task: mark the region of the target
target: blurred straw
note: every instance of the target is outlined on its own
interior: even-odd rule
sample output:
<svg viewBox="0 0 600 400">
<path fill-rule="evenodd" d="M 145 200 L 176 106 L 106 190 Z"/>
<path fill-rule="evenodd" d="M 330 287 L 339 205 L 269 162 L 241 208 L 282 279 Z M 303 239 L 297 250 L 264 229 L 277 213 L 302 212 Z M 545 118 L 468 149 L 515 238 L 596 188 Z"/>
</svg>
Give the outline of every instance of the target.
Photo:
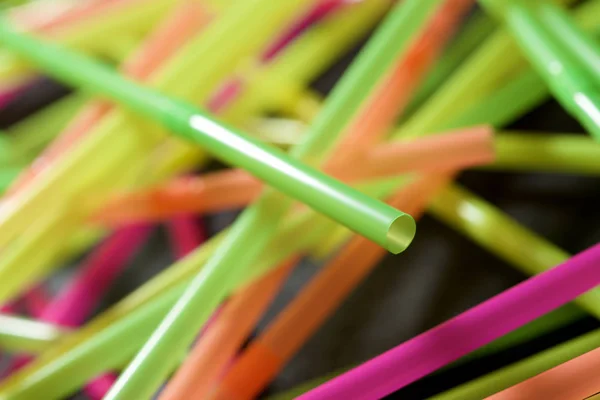
<svg viewBox="0 0 600 400">
<path fill-rule="evenodd" d="M 56 343 L 57 339 L 64 335 L 67 331 L 54 325 L 28 319 L 0 314 L 0 348 L 20 352 L 24 352 L 39 353 L 49 348 L 52 344 Z"/>
</svg>

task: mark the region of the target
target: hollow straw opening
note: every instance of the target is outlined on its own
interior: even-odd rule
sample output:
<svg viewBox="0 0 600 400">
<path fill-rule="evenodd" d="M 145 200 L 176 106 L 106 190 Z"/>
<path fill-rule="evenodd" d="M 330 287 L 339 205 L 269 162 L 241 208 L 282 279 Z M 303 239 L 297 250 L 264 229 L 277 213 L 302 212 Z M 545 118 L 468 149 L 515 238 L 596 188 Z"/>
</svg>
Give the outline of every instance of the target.
<svg viewBox="0 0 600 400">
<path fill-rule="evenodd" d="M 398 254 L 402 252 L 410 245 L 416 234 L 416 224 L 414 219 L 409 214 L 403 214 L 395 219 L 389 226 L 386 236 L 386 247 L 392 254 Z"/>
</svg>

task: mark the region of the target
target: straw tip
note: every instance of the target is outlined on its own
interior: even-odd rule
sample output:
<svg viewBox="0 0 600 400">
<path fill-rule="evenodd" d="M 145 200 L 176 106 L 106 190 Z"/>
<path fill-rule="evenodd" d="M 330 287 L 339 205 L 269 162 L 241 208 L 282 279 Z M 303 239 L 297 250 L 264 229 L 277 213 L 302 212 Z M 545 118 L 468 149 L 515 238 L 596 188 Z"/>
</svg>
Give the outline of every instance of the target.
<svg viewBox="0 0 600 400">
<path fill-rule="evenodd" d="M 392 254 L 398 254 L 406 250 L 413 240 L 416 233 L 416 224 L 414 219 L 409 214 L 402 214 L 393 221 L 390 226 L 387 233 L 386 247 Z"/>
</svg>

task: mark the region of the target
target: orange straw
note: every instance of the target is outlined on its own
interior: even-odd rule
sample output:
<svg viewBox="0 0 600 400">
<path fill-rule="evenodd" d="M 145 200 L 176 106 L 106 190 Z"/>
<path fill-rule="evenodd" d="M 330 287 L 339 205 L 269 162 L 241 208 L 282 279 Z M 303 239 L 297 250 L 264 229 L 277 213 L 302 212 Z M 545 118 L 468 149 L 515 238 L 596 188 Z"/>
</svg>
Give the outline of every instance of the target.
<svg viewBox="0 0 600 400">
<path fill-rule="evenodd" d="M 184 44 L 210 20 L 210 16 L 203 7 L 193 1 L 185 1 L 173 12 L 172 16 L 155 31 L 138 51 L 123 66 L 124 74 L 134 79 L 142 81 L 148 78 L 150 74 Z M 111 103 L 98 101 L 91 104 L 85 109 L 78 116 L 65 130 L 36 160 L 28 169 L 23 172 L 9 190 L 7 195 L 14 194 L 30 184 L 39 174 L 66 152 L 95 126 L 112 108 Z M 115 3 L 115 0 L 108 3 Z"/>
<path fill-rule="evenodd" d="M 250 334 L 280 288 L 291 270 L 297 263 L 299 257 L 293 257 L 260 279 L 241 290 L 228 301 L 219 313 L 216 320 L 201 337 L 181 368 L 176 373 L 160 396 L 158 400 L 175 400 L 184 398 L 195 399 L 204 399 L 214 381 L 221 375 Z M 182 397 L 183 392 L 188 394 Z"/>
<path fill-rule="evenodd" d="M 351 125 L 348 132 L 340 142 L 338 146 L 339 151 L 330 158 L 330 165 L 343 165 L 356 162 L 356 158 L 362 156 L 361 149 L 380 141 L 381 137 L 389 132 L 398 116 L 402 113 L 423 78 L 439 56 L 446 43 L 451 39 L 462 18 L 470 9 L 475 0 L 446 0 L 437 10 L 397 64 L 388 77 L 372 94 L 366 107 L 367 112 L 362 113 Z"/>
<path fill-rule="evenodd" d="M 152 188 L 122 195 L 110 200 L 91 220 L 104 225 L 119 225 L 141 221 L 160 220 L 186 213 L 203 213 L 216 212 L 245 206 L 256 198 L 262 187 L 262 183 L 242 170 L 234 169 L 191 178 L 177 178 L 166 183 Z M 358 161 L 337 166 L 330 166 L 329 173 L 344 180 L 363 180 L 394 175 L 417 170 L 432 171 L 461 169 L 491 162 L 494 157 L 492 128 L 485 126 L 479 126 L 445 134 L 435 135 L 410 141 L 383 145 L 374 148 Z"/>
<path fill-rule="evenodd" d="M 346 245 L 342 251 L 311 280 L 300 293 L 269 325 L 249 346 L 236 361 L 217 388 L 208 398 L 214 400 L 250 399 L 255 397 L 278 373 L 308 339 L 336 309 L 353 289 L 362 281 L 386 254 L 385 250 L 365 238 L 356 236 Z M 406 210 L 416 218 L 420 216 L 433 196 L 450 181 L 452 174 L 444 173 L 426 175 L 395 194 L 390 202 L 393 206 Z M 179 398 L 195 398 L 185 394 Z"/>
<path fill-rule="evenodd" d="M 525 400 L 533 399 L 556 400 L 582 400 L 600 392 L 600 381 L 599 377 L 600 365 L 600 348 L 589 352 L 505 390 L 487 398 L 489 400 Z"/>
</svg>

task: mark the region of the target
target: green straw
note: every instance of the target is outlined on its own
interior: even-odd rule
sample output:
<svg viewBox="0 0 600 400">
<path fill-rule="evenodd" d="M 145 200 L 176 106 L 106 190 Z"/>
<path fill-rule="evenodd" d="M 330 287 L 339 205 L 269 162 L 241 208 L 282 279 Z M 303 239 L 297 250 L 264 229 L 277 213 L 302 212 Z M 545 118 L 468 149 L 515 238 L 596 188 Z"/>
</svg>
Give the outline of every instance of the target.
<svg viewBox="0 0 600 400">
<path fill-rule="evenodd" d="M 504 368 L 433 397 L 432 400 L 479 400 L 498 392 L 581 355 L 600 346 L 600 330 L 596 330 L 578 338 L 574 339 Z"/>
<path fill-rule="evenodd" d="M 521 271 L 528 275 L 538 274 L 563 262 L 571 256 L 569 254 L 519 224 L 489 203 L 457 185 L 449 185 L 431 204 L 429 210 L 433 216 L 451 226 L 494 254 L 514 265 Z M 575 303 L 596 317 L 600 317 L 600 287 L 590 291 L 576 299 Z"/>
<path fill-rule="evenodd" d="M 432 70 L 411 101 L 403 114 L 403 119 L 405 119 L 414 113 L 447 79 L 477 47 L 479 44 L 491 34 L 495 28 L 495 24 L 488 16 L 481 12 L 477 12 L 470 18 L 438 62 L 434 65 Z"/>
<path fill-rule="evenodd" d="M 0 349 L 16 352 L 39 353 L 47 349 L 54 344 L 62 336 L 68 331 L 50 324 L 23 318 L 0 314 Z"/>
<path fill-rule="evenodd" d="M 513 1 L 481 0 L 484 5 L 500 15 L 526 55 L 544 79 L 561 104 L 582 123 L 591 134 L 600 140 L 600 72 L 598 72 L 598 63 L 592 64 L 600 57 L 600 53 L 595 54 L 593 46 L 586 46 L 590 41 L 583 32 L 579 32 L 574 29 L 568 29 L 572 24 L 561 23 L 561 31 L 556 32 L 554 25 L 558 20 L 564 22 L 565 18 L 556 18 L 557 13 L 563 13 L 552 7 L 545 7 L 554 17 L 547 22 L 543 20 L 538 4 L 543 4 L 539 1 Z M 572 34 L 565 36 L 559 34 L 566 29 Z M 578 36 L 583 36 L 578 40 L 572 40 Z"/>
<path fill-rule="evenodd" d="M 441 131 L 462 113 L 481 102 L 485 101 L 489 94 L 505 85 L 510 79 L 528 68 L 528 64 L 524 58 L 519 56 L 519 50 L 508 33 L 499 29 L 484 42 L 479 47 L 427 102 L 404 123 L 400 127 L 394 136 L 406 138 L 419 136 L 428 133 Z M 586 29 L 597 28 L 597 13 L 594 19 L 589 15 L 587 6 L 582 5 L 574 13 L 576 19 L 591 24 L 586 25 Z"/>
<path fill-rule="evenodd" d="M 580 174 L 581 175 L 600 175 L 600 144 L 588 137 L 571 134 L 542 134 L 522 132 L 502 132 L 497 134 L 494 141 L 496 154 L 496 159 L 491 165 L 480 167 L 487 170 L 537 171 Z"/>
<path fill-rule="evenodd" d="M 276 233 L 279 221 L 291 205 L 291 201 L 268 189 L 253 205 L 246 209 L 233 226 L 228 236 L 202 271 L 192 282 L 182 297 L 163 321 L 155 333 L 124 372 L 108 394 L 106 399 L 149 398 L 158 387 L 176 360 L 173 356 L 186 348 L 193 339 L 196 333 L 225 296 L 225 286 L 237 275 L 243 275 Z M 302 143 L 291 150 L 291 156 L 312 165 L 319 164 L 372 90 L 397 56 L 408 43 L 412 35 L 432 11 L 437 2 L 409 0 L 396 7 L 389 15 L 336 87 Z M 397 236 L 387 234 L 386 241 L 390 244 L 395 242 L 395 252 L 402 251 L 414 236 L 414 221 L 410 218 L 401 218 Z"/>
</svg>

